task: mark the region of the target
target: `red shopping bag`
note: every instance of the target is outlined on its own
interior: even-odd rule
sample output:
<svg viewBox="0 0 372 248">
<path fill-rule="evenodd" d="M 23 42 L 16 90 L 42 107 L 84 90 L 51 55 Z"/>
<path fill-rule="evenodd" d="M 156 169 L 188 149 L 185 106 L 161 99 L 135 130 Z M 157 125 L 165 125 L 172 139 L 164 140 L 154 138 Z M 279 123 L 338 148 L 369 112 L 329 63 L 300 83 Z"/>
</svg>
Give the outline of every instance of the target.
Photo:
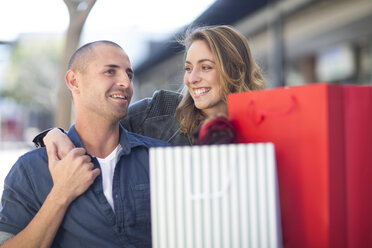
<svg viewBox="0 0 372 248">
<path fill-rule="evenodd" d="M 282 227 L 284 247 L 372 247 L 372 198 L 369 192 L 372 187 L 372 86 L 348 86 L 320 84 L 302 86 L 281 88 L 251 92 L 232 94 L 228 96 L 228 105 L 229 117 L 236 127 L 238 136 L 237 141 L 242 143 L 255 142 L 271 142 L 275 144 L 277 163 Z"/>
</svg>

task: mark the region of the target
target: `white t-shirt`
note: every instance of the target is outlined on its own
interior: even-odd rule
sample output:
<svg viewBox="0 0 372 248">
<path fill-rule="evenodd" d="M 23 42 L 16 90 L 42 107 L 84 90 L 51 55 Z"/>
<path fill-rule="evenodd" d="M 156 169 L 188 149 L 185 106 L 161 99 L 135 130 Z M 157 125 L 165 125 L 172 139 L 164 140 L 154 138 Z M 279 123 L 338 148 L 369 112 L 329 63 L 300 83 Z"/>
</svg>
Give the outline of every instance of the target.
<svg viewBox="0 0 372 248">
<path fill-rule="evenodd" d="M 101 168 L 101 172 L 103 187 L 104 194 L 108 202 L 111 206 L 114 211 L 115 211 L 113 199 L 112 186 L 114 173 L 117 161 L 118 155 L 122 148 L 120 144 L 112 151 L 112 153 L 105 158 L 97 158 Z"/>
</svg>

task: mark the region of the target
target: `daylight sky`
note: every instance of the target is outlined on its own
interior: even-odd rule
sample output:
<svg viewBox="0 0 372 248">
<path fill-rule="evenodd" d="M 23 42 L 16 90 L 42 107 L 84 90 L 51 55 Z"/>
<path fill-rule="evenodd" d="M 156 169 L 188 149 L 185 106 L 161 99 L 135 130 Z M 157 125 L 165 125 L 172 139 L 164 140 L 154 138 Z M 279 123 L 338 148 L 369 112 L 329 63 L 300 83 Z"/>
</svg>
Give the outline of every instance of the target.
<svg viewBox="0 0 372 248">
<path fill-rule="evenodd" d="M 132 63 L 137 61 L 133 57 L 141 57 L 143 54 L 143 46 L 146 40 L 150 39 L 160 39 L 192 21 L 214 2 L 214 0 L 190 0 L 186 1 L 176 0 L 98 0 L 89 15 L 82 34 L 82 43 L 100 39 L 109 39 L 119 43 L 127 52 L 132 58 Z M 0 41 L 8 41 L 16 39 L 20 33 L 62 33 L 68 28 L 68 12 L 63 0 L 0 0 Z"/>
</svg>

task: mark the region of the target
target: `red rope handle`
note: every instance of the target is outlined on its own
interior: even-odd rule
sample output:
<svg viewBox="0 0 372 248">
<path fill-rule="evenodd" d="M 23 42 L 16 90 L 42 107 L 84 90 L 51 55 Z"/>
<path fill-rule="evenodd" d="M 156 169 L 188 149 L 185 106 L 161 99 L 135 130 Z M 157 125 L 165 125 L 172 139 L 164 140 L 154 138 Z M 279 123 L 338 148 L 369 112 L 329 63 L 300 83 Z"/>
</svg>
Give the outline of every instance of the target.
<svg viewBox="0 0 372 248">
<path fill-rule="evenodd" d="M 295 107 L 296 109 L 297 101 L 295 97 L 296 96 L 291 95 L 290 100 L 290 105 L 288 109 L 287 110 L 278 112 L 274 111 L 266 111 L 268 112 L 260 111 L 258 109 L 257 114 L 258 118 L 254 118 L 254 103 L 256 103 L 252 100 L 248 103 L 249 107 L 248 108 L 248 116 L 250 112 L 252 113 L 251 116 L 253 118 L 250 118 L 252 122 L 256 125 L 260 125 L 266 118 L 267 117 L 278 117 L 287 115 L 294 111 Z"/>
</svg>

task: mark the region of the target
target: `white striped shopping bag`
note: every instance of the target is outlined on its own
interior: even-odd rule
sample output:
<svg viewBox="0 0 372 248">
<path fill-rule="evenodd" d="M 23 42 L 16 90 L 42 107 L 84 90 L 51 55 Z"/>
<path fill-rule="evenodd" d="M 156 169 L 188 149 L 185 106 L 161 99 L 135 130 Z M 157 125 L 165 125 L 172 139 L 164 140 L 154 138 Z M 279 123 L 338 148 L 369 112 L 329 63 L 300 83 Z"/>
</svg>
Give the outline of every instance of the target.
<svg viewBox="0 0 372 248">
<path fill-rule="evenodd" d="M 207 248 L 264 247 L 282 247 L 281 235 L 274 147 L 272 143 L 260 143 L 258 144 L 241 144 L 177 147 L 159 147 L 150 149 L 151 214 L 152 222 L 152 239 L 154 248 L 194 248 L 203 247 Z"/>
</svg>

